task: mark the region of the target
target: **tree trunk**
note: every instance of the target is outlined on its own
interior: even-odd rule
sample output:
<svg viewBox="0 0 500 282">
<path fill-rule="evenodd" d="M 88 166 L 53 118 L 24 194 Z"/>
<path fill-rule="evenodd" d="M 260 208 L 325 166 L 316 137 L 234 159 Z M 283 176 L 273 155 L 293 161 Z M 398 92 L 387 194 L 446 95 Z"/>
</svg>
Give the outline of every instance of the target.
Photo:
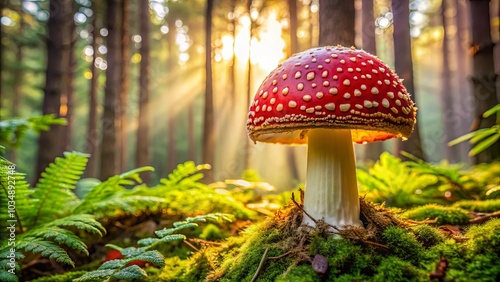
<svg viewBox="0 0 500 282">
<path fill-rule="evenodd" d="M 108 34 L 106 38 L 108 52 L 107 53 L 107 59 L 106 80 L 103 110 L 102 125 L 101 162 L 100 179 L 104 180 L 119 173 L 118 172 L 117 139 L 117 130 L 116 121 L 117 117 L 116 108 L 120 91 L 121 81 L 121 54 L 120 46 L 121 38 L 121 7 L 122 1 L 118 0 L 109 0 L 107 3 L 107 24 Z"/>
<path fill-rule="evenodd" d="M 61 116 L 66 118 L 67 122 L 66 126 L 61 128 L 61 138 L 63 138 L 63 144 L 62 146 L 65 151 L 71 151 L 73 147 L 74 117 L 74 82 L 76 67 L 75 47 L 76 43 L 76 24 L 74 20 L 70 20 L 70 25 L 69 36 L 66 41 L 67 42 L 65 48 L 69 48 L 69 61 L 68 70 L 65 74 L 66 86 L 65 92 L 62 93 L 62 99 L 61 104 L 65 103 L 65 113 L 61 113 Z M 71 8 L 71 14 L 73 15 L 76 11 L 76 4 L 72 1 Z M 63 111 L 64 107 L 60 110 Z"/>
<path fill-rule="evenodd" d="M 127 170 L 127 135 L 128 129 L 127 114 L 129 83 L 130 59 L 130 14 L 129 10 L 130 4 L 130 0 L 123 0 L 122 11 L 122 23 L 121 46 L 121 54 L 122 58 L 121 61 L 122 65 L 121 72 L 121 87 L 119 97 L 119 104 L 117 112 L 117 122 L 118 132 L 117 136 L 118 160 L 118 165 L 120 173 Z"/>
<path fill-rule="evenodd" d="M 176 167 L 177 160 L 176 151 L 176 117 L 173 113 L 168 115 L 166 115 L 167 119 L 167 172 L 172 172 Z M 168 42 L 167 49 L 168 53 L 167 64 L 167 71 L 172 74 L 175 72 L 175 69 L 177 57 L 175 51 L 176 46 L 175 43 L 175 30 L 176 28 L 173 20 L 168 23 L 169 28 L 169 32 L 167 35 Z"/>
<path fill-rule="evenodd" d="M 189 160 L 197 162 L 196 161 L 196 146 L 194 128 L 194 116 L 195 112 L 193 108 L 194 107 L 194 103 L 192 103 L 192 104 L 188 106 L 188 156 Z"/>
<path fill-rule="evenodd" d="M 336 0 L 319 0 L 320 9 L 319 10 L 319 46 L 332 45 L 343 45 L 349 47 L 355 45 L 355 14 L 354 1 Z"/>
<path fill-rule="evenodd" d="M 288 0 L 288 6 L 290 25 L 290 55 L 292 55 L 299 52 L 300 50 L 297 34 L 298 29 L 297 8 L 297 0 Z M 287 146 L 286 151 L 287 158 L 291 171 L 291 175 L 292 179 L 298 180 L 300 176 L 299 170 L 297 162 L 295 155 L 295 148 Z"/>
<path fill-rule="evenodd" d="M 484 112 L 498 103 L 498 87 L 496 84 L 497 77 L 495 73 L 493 52 L 494 44 L 491 38 L 491 34 L 489 0 L 470 0 L 470 10 L 472 22 L 472 40 L 473 60 L 473 74 L 472 79 L 474 92 L 475 106 L 475 129 L 489 128 L 496 124 L 496 117 L 494 114 L 488 118 L 482 118 Z M 475 164 L 492 162 L 494 160 L 500 158 L 500 140 L 476 156 L 474 160 Z"/>
<path fill-rule="evenodd" d="M 69 49 L 65 44 L 70 37 L 69 33 L 72 17 L 70 0 L 51 0 L 49 4 L 51 13 L 47 24 L 48 31 L 47 46 L 47 64 L 42 112 L 44 114 L 54 114 L 59 117 L 60 111 L 60 105 L 61 93 L 66 90 L 66 83 L 64 75 L 68 71 L 69 61 Z M 42 131 L 38 141 L 38 156 L 36 174 L 35 176 L 36 180 L 50 163 L 58 156 L 62 155 L 63 149 L 60 145 L 61 138 L 60 136 L 61 126 L 51 126 L 48 131 Z"/>
<path fill-rule="evenodd" d="M 442 0 L 441 15 L 444 33 L 442 45 L 442 53 L 441 100 L 441 107 L 443 115 L 444 141 L 439 150 L 444 150 L 445 158 L 451 162 L 456 163 L 457 161 L 455 148 L 446 145 L 447 143 L 455 138 L 454 133 L 457 129 L 455 128 L 454 109 L 455 102 L 453 98 L 453 94 L 455 91 L 451 81 L 452 71 L 450 66 L 451 62 L 450 58 L 451 54 L 451 47 L 449 43 L 450 32 L 449 31 L 449 20 L 446 15 L 449 8 L 449 4 L 448 0 Z"/>
<path fill-rule="evenodd" d="M 417 98 L 415 91 L 413 77 L 413 69 L 411 45 L 409 19 L 409 5 L 408 0 L 404 0 L 402 1 L 392 1 L 392 8 L 394 23 L 393 22 L 394 32 L 394 46 L 395 70 L 399 77 L 404 80 L 404 84 L 408 92 L 413 96 L 414 102 Z M 407 141 L 397 140 L 395 154 L 401 158 L 401 151 L 407 152 L 421 159 L 424 159 L 419 131 L 417 123 L 411 136 Z"/>
<path fill-rule="evenodd" d="M 140 34 L 142 38 L 140 52 L 141 56 L 139 84 L 139 117 L 137 134 L 136 167 L 148 166 L 150 162 L 149 122 L 150 124 L 149 97 L 149 78 L 150 56 L 150 22 L 149 5 L 148 1 L 139 1 L 139 10 Z M 142 178 L 147 184 L 150 179 L 149 174 L 143 174 Z"/>
<path fill-rule="evenodd" d="M 374 8 L 373 4 L 373 0 L 362 0 L 361 20 L 362 22 L 362 45 L 364 50 L 374 55 L 377 55 L 376 44 L 375 29 Z M 383 143 L 381 142 L 373 142 L 368 144 L 364 145 L 364 155 L 363 160 L 373 162 L 377 161 L 384 150 Z"/>
<path fill-rule="evenodd" d="M 90 68 L 91 72 L 91 76 L 89 94 L 89 112 L 87 132 L 87 140 L 85 146 L 85 152 L 90 154 L 85 173 L 85 177 L 96 177 L 98 145 L 99 139 L 99 133 L 97 129 L 98 123 L 98 77 L 99 73 L 96 66 L 97 52 L 97 39 L 99 35 L 97 24 L 97 13 L 94 8 L 94 14 L 92 22 L 93 29 L 92 30 L 92 41 L 93 59 Z"/>
<path fill-rule="evenodd" d="M 214 166 L 215 157 L 214 155 L 215 147 L 214 114 L 213 103 L 212 58 L 212 47 L 211 43 L 212 33 L 212 17 L 214 0 L 207 0 L 205 12 L 205 47 L 206 51 L 205 56 L 205 72 L 206 72 L 205 89 L 204 124 L 203 139 L 203 162 Z M 212 170 L 205 172 L 205 181 L 210 182 L 214 181 L 213 168 Z"/>
</svg>

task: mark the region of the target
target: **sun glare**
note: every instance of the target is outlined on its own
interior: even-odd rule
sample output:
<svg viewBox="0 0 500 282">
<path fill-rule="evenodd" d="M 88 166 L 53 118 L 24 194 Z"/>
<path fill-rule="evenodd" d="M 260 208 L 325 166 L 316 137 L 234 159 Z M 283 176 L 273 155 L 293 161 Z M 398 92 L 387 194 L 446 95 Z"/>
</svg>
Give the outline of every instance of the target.
<svg viewBox="0 0 500 282">
<path fill-rule="evenodd" d="M 277 19 L 276 12 L 272 11 L 263 23 L 260 28 L 258 36 L 254 35 L 251 41 L 249 40 L 250 37 L 250 18 L 247 16 L 240 17 L 239 22 L 241 26 L 235 36 L 234 49 L 235 54 L 238 60 L 244 62 L 248 60 L 249 50 L 249 41 L 250 41 L 250 46 L 251 64 L 258 64 L 263 70 L 270 71 L 275 68 L 285 55 L 284 51 L 285 43 L 282 37 L 282 27 L 280 23 Z M 229 35 L 222 36 L 222 45 L 221 54 L 223 59 L 228 60 L 233 56 L 233 38 Z"/>
</svg>

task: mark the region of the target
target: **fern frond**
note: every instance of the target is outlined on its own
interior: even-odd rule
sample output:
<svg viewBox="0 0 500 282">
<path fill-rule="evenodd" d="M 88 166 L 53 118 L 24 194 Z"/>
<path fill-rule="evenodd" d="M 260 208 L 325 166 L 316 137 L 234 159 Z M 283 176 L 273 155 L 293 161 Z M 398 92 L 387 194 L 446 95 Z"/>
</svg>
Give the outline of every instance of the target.
<svg viewBox="0 0 500 282">
<path fill-rule="evenodd" d="M 84 172 L 88 159 L 89 155 L 76 152 L 64 152 L 64 158 L 58 158 L 46 168 L 45 172 L 43 172 L 39 181 L 34 190 L 33 197 L 39 201 L 35 205 L 35 214 L 32 225 L 47 222 L 53 219 L 55 215 L 61 216 L 68 212 L 71 204 L 76 202 L 77 198 L 72 190 L 74 189 L 78 180 Z"/>
<path fill-rule="evenodd" d="M 27 237 L 34 237 L 49 241 L 52 241 L 60 245 L 64 245 L 72 249 L 83 253 L 89 255 L 87 250 L 87 246 L 81 241 L 81 239 L 70 231 L 56 226 L 42 226 L 42 227 L 34 229 L 23 234 Z"/>
<path fill-rule="evenodd" d="M 100 269 L 86 273 L 80 277 L 73 280 L 73 282 L 90 282 L 101 281 L 105 282 L 110 280 L 108 279 L 114 274 L 116 270 L 112 269 Z"/>
<path fill-rule="evenodd" d="M 68 255 L 66 251 L 62 248 L 53 242 L 33 237 L 24 237 L 17 245 L 17 250 L 22 250 L 26 252 L 31 252 L 35 254 L 39 253 L 43 256 L 56 261 L 70 265 L 74 267 L 74 263 Z"/>
<path fill-rule="evenodd" d="M 155 250 L 151 250 L 153 251 L 148 251 L 127 259 L 130 261 L 138 260 L 148 262 L 156 266 L 161 268 L 165 266 L 165 263 L 163 255 L 159 252 Z"/>
<path fill-rule="evenodd" d="M 186 236 L 181 234 L 169 234 L 171 235 L 166 235 L 161 238 L 146 238 L 142 239 L 137 242 L 140 245 L 147 246 L 152 245 L 156 245 L 161 243 L 165 243 L 169 242 L 182 240 L 186 239 Z"/>
<path fill-rule="evenodd" d="M 77 215 L 72 215 L 62 218 L 58 219 L 46 224 L 48 227 L 52 226 L 63 227 L 73 227 L 80 230 L 93 234 L 97 234 L 97 235 L 101 236 L 106 233 L 106 229 L 97 221 L 95 219 L 93 215 L 87 214 L 75 214 Z"/>
<path fill-rule="evenodd" d="M 36 201 L 31 198 L 33 191 L 29 189 L 29 186 L 25 180 L 25 175 L 16 171 L 16 165 L 1 157 L 0 156 L 0 210 L 3 212 L 0 212 L 0 237 L 4 237 L 3 233 L 6 232 L 6 228 L 5 224 L 7 224 L 9 220 L 17 220 L 16 224 L 21 231 L 26 220 L 32 212 L 34 205 Z M 9 209 L 9 205 L 13 202 L 15 202 L 15 209 Z"/>
<path fill-rule="evenodd" d="M 141 279 L 142 278 L 147 277 L 147 273 L 137 265 L 132 265 L 130 266 L 122 269 L 113 274 L 112 277 L 116 279 L 125 280 Z"/>
<path fill-rule="evenodd" d="M 151 167 L 143 167 L 141 168 L 135 169 L 125 173 L 111 177 L 105 181 L 93 187 L 78 205 L 73 209 L 73 213 L 94 213 L 97 211 L 102 211 L 107 205 L 112 204 L 108 209 L 114 208 L 118 207 L 130 211 L 134 211 L 133 206 L 128 203 L 121 195 L 125 190 L 124 185 L 129 185 L 142 182 L 138 173 L 155 170 Z"/>
<path fill-rule="evenodd" d="M 170 186 L 188 182 L 193 183 L 197 182 L 203 178 L 202 170 L 206 170 L 211 169 L 211 166 L 207 164 L 196 165 L 193 161 L 189 161 L 182 164 L 179 164 L 167 177 L 160 180 L 163 185 Z"/>
</svg>

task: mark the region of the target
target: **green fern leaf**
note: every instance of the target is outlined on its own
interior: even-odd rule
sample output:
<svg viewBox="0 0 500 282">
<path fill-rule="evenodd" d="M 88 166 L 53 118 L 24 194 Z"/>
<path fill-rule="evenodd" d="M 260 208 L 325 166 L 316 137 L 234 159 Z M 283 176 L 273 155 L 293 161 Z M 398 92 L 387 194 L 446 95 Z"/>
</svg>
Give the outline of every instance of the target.
<svg viewBox="0 0 500 282">
<path fill-rule="evenodd" d="M 41 223 L 52 221 L 55 214 L 58 218 L 68 212 L 72 203 L 76 203 L 77 199 L 72 190 L 75 188 L 77 180 L 80 178 L 84 171 L 88 160 L 88 155 L 76 152 L 64 152 L 64 158 L 58 158 L 46 168 L 34 190 L 33 197 L 39 201 L 35 203 L 35 216 L 31 226 Z"/>
<path fill-rule="evenodd" d="M 9 282 L 16 282 L 18 281 L 18 277 L 14 274 L 11 273 L 6 270 L 4 270 L 0 268 L 0 281 Z"/>
<path fill-rule="evenodd" d="M 83 243 L 79 237 L 75 235 L 70 231 L 56 226 L 44 226 L 34 229 L 22 234 L 27 237 L 34 237 L 58 243 L 60 245 L 65 245 L 72 249 L 83 253 L 89 255 L 87 250 L 87 246 Z"/>
<path fill-rule="evenodd" d="M 189 161 L 182 164 L 179 164 L 174 171 L 165 178 L 160 180 L 161 183 L 167 186 L 172 186 L 183 183 L 184 185 L 187 182 L 193 183 L 199 181 L 203 176 L 203 174 L 199 172 L 203 170 L 211 169 L 211 166 L 207 164 L 200 165 L 196 165 L 193 161 Z"/>
<path fill-rule="evenodd" d="M 69 227 L 73 227 L 83 231 L 101 236 L 106 233 L 106 229 L 97 221 L 95 220 L 93 215 L 85 214 L 78 214 L 76 215 L 72 215 L 52 221 L 46 225 L 48 226 Z"/>
<path fill-rule="evenodd" d="M 130 258 L 130 260 L 139 260 L 143 261 L 148 262 L 156 266 L 161 268 L 165 266 L 164 256 L 159 252 L 155 250 L 151 250 L 153 251 L 148 251 L 144 253 L 142 253 L 134 257 Z"/>
<path fill-rule="evenodd" d="M 174 225 L 176 227 L 172 228 L 166 228 L 162 230 L 155 231 L 155 234 L 159 237 L 164 237 L 166 236 L 187 228 L 199 226 L 195 223 L 181 222 L 175 222 Z"/>
<path fill-rule="evenodd" d="M 116 270 L 112 269 L 100 269 L 86 273 L 80 277 L 73 280 L 73 282 L 95 282 L 97 281 L 102 282 L 109 281 L 109 277 L 114 274 Z"/>
<path fill-rule="evenodd" d="M 99 270 L 108 269 L 118 269 L 123 267 L 130 262 L 129 261 L 128 259 L 113 259 L 115 260 L 110 260 L 103 263 L 99 268 Z"/>
<path fill-rule="evenodd" d="M 151 167 L 143 167 L 115 176 L 111 177 L 105 181 L 93 187 L 78 205 L 73 209 L 73 213 L 94 213 L 99 212 L 105 214 L 103 211 L 107 207 L 108 210 L 118 208 L 132 212 L 134 211 L 133 205 L 130 205 L 130 202 L 126 201 L 122 196 L 125 191 L 124 185 L 129 185 L 136 182 L 140 184 L 141 180 L 138 173 L 155 170 Z M 110 207 L 109 204 L 113 204 Z"/>
<path fill-rule="evenodd" d="M 127 267 L 120 270 L 112 275 L 113 278 L 117 279 L 128 280 L 139 279 L 147 277 L 147 273 L 137 265 L 133 265 L 128 267 Z"/>
<path fill-rule="evenodd" d="M 36 238 L 24 237 L 17 245 L 17 250 L 22 250 L 27 252 L 31 252 L 35 254 L 40 253 L 42 257 L 47 257 L 58 262 L 64 263 L 70 265 L 74 267 L 74 263 L 68 255 L 64 249 L 50 241 L 46 241 L 41 239 Z"/>
</svg>

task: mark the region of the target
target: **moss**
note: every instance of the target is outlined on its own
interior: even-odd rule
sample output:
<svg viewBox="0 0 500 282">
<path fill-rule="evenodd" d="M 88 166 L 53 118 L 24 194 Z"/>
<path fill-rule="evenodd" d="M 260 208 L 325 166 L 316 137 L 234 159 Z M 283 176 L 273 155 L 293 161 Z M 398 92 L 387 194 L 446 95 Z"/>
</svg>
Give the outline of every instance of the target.
<svg viewBox="0 0 500 282">
<path fill-rule="evenodd" d="M 471 200 L 467 200 L 459 201 L 453 204 L 453 207 L 460 208 L 476 212 L 480 212 L 489 213 L 493 212 L 498 211 L 500 210 L 500 199 L 490 199 L 492 200 L 477 201 Z"/>
<path fill-rule="evenodd" d="M 472 226 L 465 234 L 469 239 L 466 246 L 468 251 L 470 255 L 477 255 L 490 253 L 490 252 L 500 256 L 500 219 L 493 219 L 486 222 L 485 224 L 476 226 Z"/>
<path fill-rule="evenodd" d="M 484 255 L 480 254 L 473 257 L 471 263 L 468 264 L 466 269 L 467 275 L 470 281 L 476 281 L 489 282 L 500 281 L 500 264 L 499 266 L 500 257 L 496 255 L 492 254 Z"/>
<path fill-rule="evenodd" d="M 67 272 L 63 274 L 54 275 L 41 277 L 34 280 L 30 280 L 33 282 L 64 282 L 71 281 L 85 274 L 87 272 L 85 271 L 73 271 L 71 272 Z"/>
<path fill-rule="evenodd" d="M 389 227 L 384 232 L 382 236 L 385 243 L 389 248 L 390 252 L 399 258 L 410 262 L 414 265 L 418 266 L 420 261 L 423 257 L 424 250 L 421 244 L 418 242 L 413 234 L 402 228 L 398 227 Z"/>
<path fill-rule="evenodd" d="M 423 271 L 416 268 L 416 267 L 409 263 L 400 259 L 400 258 L 392 256 L 388 256 L 381 262 L 377 269 L 377 272 L 373 278 L 374 281 L 389 281 L 393 282 L 404 281 L 428 281 L 428 277 L 427 273 Z"/>
<path fill-rule="evenodd" d="M 426 248 L 436 245 L 445 241 L 445 237 L 439 231 L 439 230 L 433 227 L 423 224 L 425 225 L 419 225 L 413 228 L 413 231 L 418 242 L 419 242 Z"/>
<path fill-rule="evenodd" d="M 214 224 L 207 224 L 203 229 L 201 234 L 199 236 L 201 239 L 213 241 L 215 240 L 219 240 L 227 237 L 226 234 L 224 234 L 218 226 Z"/>
<path fill-rule="evenodd" d="M 414 220 L 418 220 L 433 219 L 437 218 L 436 224 L 441 225 L 447 224 L 456 225 L 462 225 L 467 224 L 472 217 L 468 213 L 468 212 L 460 208 L 452 207 L 446 207 L 435 204 L 431 204 L 419 207 L 407 211 L 402 214 L 402 216 Z"/>
</svg>

